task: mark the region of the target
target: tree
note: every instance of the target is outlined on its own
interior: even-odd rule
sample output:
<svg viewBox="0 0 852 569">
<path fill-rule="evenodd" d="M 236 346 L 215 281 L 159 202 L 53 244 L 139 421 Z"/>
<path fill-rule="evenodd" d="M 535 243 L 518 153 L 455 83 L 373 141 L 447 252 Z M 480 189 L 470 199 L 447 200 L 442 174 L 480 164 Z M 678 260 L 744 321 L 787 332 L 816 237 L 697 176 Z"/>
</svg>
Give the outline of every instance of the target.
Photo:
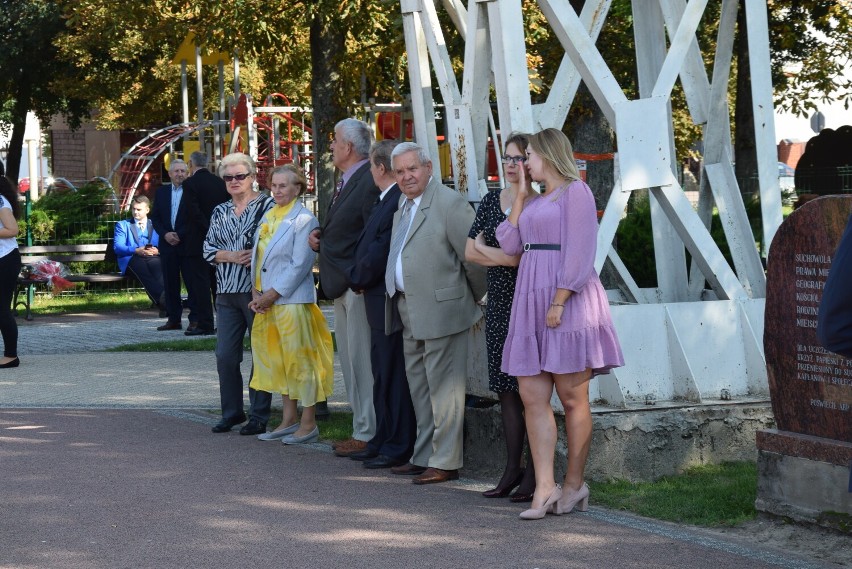
<svg viewBox="0 0 852 569">
<path fill-rule="evenodd" d="M 55 113 L 64 114 L 72 125 L 79 125 L 80 120 L 87 116 L 89 108 L 88 101 L 65 93 L 56 86 L 67 72 L 67 66 L 59 59 L 53 42 L 65 27 L 58 6 L 53 2 L 38 0 L 0 0 L 0 45 L 4 46 L 0 52 L 0 67 L 3 71 L 4 81 L 0 83 L 0 120 L 11 126 L 10 144 L 7 159 L 7 176 L 16 181 L 19 174 L 27 111 L 34 111 L 41 122 L 45 125 Z"/>
</svg>

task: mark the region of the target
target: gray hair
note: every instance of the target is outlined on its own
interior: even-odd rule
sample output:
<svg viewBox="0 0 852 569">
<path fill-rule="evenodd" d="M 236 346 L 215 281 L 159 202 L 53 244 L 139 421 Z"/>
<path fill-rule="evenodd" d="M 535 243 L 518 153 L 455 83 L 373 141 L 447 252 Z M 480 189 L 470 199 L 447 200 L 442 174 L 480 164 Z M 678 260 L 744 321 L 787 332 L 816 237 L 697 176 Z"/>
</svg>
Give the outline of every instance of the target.
<svg viewBox="0 0 852 569">
<path fill-rule="evenodd" d="M 421 165 L 432 162 L 432 161 L 425 149 L 419 144 L 412 142 L 402 142 L 395 147 L 391 154 L 391 162 L 397 157 L 408 152 L 416 152 Z"/>
<path fill-rule="evenodd" d="M 170 161 L 170 162 L 168 170 L 170 172 L 174 166 L 183 164 L 181 165 L 187 166 L 186 162 L 184 160 L 180 159 L 174 159 Z"/>
<path fill-rule="evenodd" d="M 257 169 L 253 160 L 247 155 L 243 153 L 233 153 L 224 157 L 219 164 L 218 171 L 220 177 L 225 168 L 229 166 L 242 165 L 247 167 L 249 174 L 256 175 Z"/>
<path fill-rule="evenodd" d="M 207 168 L 208 163 L 208 156 L 205 152 L 199 151 L 195 151 L 191 153 L 189 160 L 191 164 L 197 167 Z"/>
<path fill-rule="evenodd" d="M 391 155 L 394 148 L 398 145 L 398 141 L 394 140 L 383 140 L 375 143 L 370 150 L 370 159 L 373 164 L 377 166 L 383 166 L 388 173 L 392 172 L 392 166 Z"/>
<path fill-rule="evenodd" d="M 362 121 L 351 118 L 347 118 L 338 122 L 335 126 L 335 133 L 339 130 L 343 141 L 351 143 L 356 154 L 363 158 L 367 158 L 374 138 L 373 132 L 369 125 Z"/>
</svg>

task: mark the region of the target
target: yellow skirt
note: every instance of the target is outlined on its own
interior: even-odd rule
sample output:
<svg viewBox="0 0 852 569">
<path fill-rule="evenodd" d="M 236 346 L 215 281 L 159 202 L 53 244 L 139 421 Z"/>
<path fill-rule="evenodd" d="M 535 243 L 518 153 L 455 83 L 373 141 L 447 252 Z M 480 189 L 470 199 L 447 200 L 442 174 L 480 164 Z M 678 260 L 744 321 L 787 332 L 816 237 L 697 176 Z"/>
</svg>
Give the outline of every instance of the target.
<svg viewBox="0 0 852 569">
<path fill-rule="evenodd" d="M 265 314 L 256 314 L 252 328 L 251 341 L 253 364 L 253 376 L 250 384 L 252 388 L 272 393 L 280 393 L 301 402 L 302 406 L 311 406 L 328 398 L 332 394 L 334 378 L 332 338 L 324 316 L 316 304 L 285 304 L 272 306 Z"/>
</svg>

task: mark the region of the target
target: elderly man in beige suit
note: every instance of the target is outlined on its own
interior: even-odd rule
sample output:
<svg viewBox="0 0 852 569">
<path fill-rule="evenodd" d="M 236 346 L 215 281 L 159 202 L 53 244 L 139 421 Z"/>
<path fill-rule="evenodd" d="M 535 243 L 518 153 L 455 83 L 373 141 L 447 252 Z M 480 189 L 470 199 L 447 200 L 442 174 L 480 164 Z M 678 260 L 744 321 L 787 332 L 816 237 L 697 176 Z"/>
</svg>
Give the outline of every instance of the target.
<svg viewBox="0 0 852 569">
<path fill-rule="evenodd" d="M 463 460 L 463 428 L 469 329 L 483 316 L 477 302 L 486 292 L 484 268 L 464 262 L 467 234 L 475 216 L 474 210 L 462 195 L 448 188 L 432 177 L 432 161 L 421 146 L 407 142 L 397 145 L 391 155 L 394 174 L 402 192 L 399 209 L 394 216 L 390 253 L 386 270 L 386 331 L 390 333 L 402 326 L 406 370 L 417 423 L 417 437 L 411 462 L 391 469 L 394 474 L 414 475 L 413 484 L 428 484 L 457 479 Z"/>
</svg>

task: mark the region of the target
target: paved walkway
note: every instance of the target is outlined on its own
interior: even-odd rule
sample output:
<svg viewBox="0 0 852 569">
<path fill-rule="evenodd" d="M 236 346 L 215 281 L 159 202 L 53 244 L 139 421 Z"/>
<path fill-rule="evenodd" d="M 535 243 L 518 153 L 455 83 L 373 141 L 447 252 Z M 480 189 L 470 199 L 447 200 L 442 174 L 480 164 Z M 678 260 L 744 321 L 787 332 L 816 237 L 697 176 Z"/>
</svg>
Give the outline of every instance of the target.
<svg viewBox="0 0 852 569">
<path fill-rule="evenodd" d="M 99 318 L 90 320 L 46 319 L 20 325 L 22 366 L 0 373 L 0 569 L 218 567 L 356 567 L 551 568 L 580 567 L 741 568 L 815 568 L 827 565 L 705 532 L 651 521 L 594 507 L 588 512 L 530 522 L 517 520 L 518 507 L 505 500 L 485 500 L 478 495 L 488 485 L 472 478 L 435 486 L 416 487 L 406 478 L 363 469 L 358 462 L 334 457 L 325 443 L 293 448 L 232 434 L 210 434 L 218 402 L 214 357 L 209 353 L 120 353 L 92 351 L 109 346 L 182 334 L 151 331 L 161 320 L 136 313 L 120 320 Z M 342 390 L 338 386 L 332 405 L 345 405 Z"/>
</svg>

